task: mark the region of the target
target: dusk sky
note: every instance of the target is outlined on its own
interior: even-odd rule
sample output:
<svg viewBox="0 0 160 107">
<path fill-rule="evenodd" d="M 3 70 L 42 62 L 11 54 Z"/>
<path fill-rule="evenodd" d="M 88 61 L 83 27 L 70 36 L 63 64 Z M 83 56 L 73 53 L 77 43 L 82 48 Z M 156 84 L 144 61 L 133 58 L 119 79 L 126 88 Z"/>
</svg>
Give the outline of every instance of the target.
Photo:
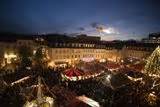
<svg viewBox="0 0 160 107">
<path fill-rule="evenodd" d="M 27 33 L 69 33 L 67 34 L 82 33 L 87 34 L 92 36 L 94 35 L 98 37 L 99 33 L 93 25 L 94 23 L 98 26 L 104 26 L 105 31 L 100 34 L 102 38 L 106 40 L 121 39 L 140 39 L 146 37 L 151 32 L 160 32 L 160 0 L 0 0 L 0 32 L 4 32 Z"/>
</svg>

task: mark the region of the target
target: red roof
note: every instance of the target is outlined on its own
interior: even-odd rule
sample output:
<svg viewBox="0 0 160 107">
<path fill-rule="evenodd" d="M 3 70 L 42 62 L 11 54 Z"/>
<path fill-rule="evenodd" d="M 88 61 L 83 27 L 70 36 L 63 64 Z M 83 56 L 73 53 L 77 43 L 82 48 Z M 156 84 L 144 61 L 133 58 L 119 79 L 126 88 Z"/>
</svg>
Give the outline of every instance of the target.
<svg viewBox="0 0 160 107">
<path fill-rule="evenodd" d="M 113 63 L 108 63 L 106 66 L 107 68 L 112 69 L 119 68 L 121 66 L 119 64 Z"/>
<path fill-rule="evenodd" d="M 76 68 L 70 68 L 72 69 L 67 69 L 64 73 L 65 75 L 69 77 L 78 76 L 82 76 L 83 74 L 84 73 L 80 70 Z"/>
<path fill-rule="evenodd" d="M 130 69 L 132 69 L 138 71 L 139 71 L 143 70 L 145 65 L 141 64 L 137 64 L 135 65 L 130 65 Z"/>
</svg>

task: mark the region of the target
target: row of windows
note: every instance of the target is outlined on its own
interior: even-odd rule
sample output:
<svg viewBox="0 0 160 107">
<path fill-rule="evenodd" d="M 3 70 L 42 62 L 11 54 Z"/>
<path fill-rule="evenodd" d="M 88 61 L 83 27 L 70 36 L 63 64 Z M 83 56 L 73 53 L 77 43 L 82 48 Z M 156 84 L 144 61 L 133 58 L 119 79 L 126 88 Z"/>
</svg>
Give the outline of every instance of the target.
<svg viewBox="0 0 160 107">
<path fill-rule="evenodd" d="M 3 43 L 5 44 L 1 43 L 0 46 L 0 47 L 9 48 L 13 48 L 14 49 L 18 47 L 19 46 L 24 46 L 22 45 L 29 46 L 33 45 L 33 43 L 31 42 L 24 42 L 20 41 L 22 42 L 19 41 L 18 43 L 10 43 L 12 44 L 8 43 Z"/>
<path fill-rule="evenodd" d="M 99 50 L 91 49 L 77 50 L 79 49 L 76 50 L 72 49 L 68 50 L 67 48 L 67 50 L 63 49 L 58 49 L 60 50 L 56 49 L 55 52 L 57 54 L 71 53 L 79 53 L 83 52 L 88 53 L 105 53 L 107 51 L 103 50 Z"/>
<path fill-rule="evenodd" d="M 111 50 L 115 48 L 112 47 L 107 47 L 104 49 Z"/>
<path fill-rule="evenodd" d="M 140 50 L 138 51 L 143 50 L 148 51 L 153 50 L 153 48 L 149 48 L 141 47 L 126 47 L 127 49 L 134 50 Z"/>
<path fill-rule="evenodd" d="M 148 40 L 152 40 L 155 39 L 153 40 L 158 39 L 160 40 L 160 37 L 150 37 L 152 38 Z"/>
<path fill-rule="evenodd" d="M 141 52 L 137 51 L 139 52 L 135 51 L 131 51 L 127 52 L 128 56 L 132 56 L 141 57 L 145 56 L 149 53 L 143 52 Z"/>
<path fill-rule="evenodd" d="M 99 47 L 104 48 L 105 46 L 106 45 L 101 45 L 89 44 L 75 43 L 55 43 L 55 46 L 58 47 L 89 47 L 87 48 Z"/>
<path fill-rule="evenodd" d="M 30 42 L 23 42 L 21 41 L 16 44 L 20 46 L 24 45 L 29 46 L 27 45 L 32 45 L 34 43 Z"/>
<path fill-rule="evenodd" d="M 104 55 L 97 55 L 89 54 L 85 54 L 83 55 L 64 55 L 62 56 L 58 55 L 60 56 L 55 56 L 55 59 L 65 59 L 74 58 L 78 58 L 89 57 L 93 57 L 100 58 L 98 57 L 104 58 L 106 56 Z"/>
<path fill-rule="evenodd" d="M 160 39 L 154 39 L 150 40 L 144 40 L 144 42 L 149 43 L 160 43 Z"/>
</svg>

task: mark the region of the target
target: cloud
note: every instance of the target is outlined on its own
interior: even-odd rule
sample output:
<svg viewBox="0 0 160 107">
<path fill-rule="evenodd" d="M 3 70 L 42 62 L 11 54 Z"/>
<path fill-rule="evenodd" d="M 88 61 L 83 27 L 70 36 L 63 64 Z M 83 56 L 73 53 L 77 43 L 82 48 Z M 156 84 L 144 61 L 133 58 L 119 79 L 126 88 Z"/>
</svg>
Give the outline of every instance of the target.
<svg viewBox="0 0 160 107">
<path fill-rule="evenodd" d="M 91 27 L 96 29 L 96 30 L 102 34 L 116 34 L 116 35 L 120 34 L 117 29 L 116 29 L 113 27 L 107 27 L 103 24 L 97 23 L 98 22 L 93 22 L 92 24 L 91 22 Z"/>
<path fill-rule="evenodd" d="M 101 24 L 96 22 L 92 22 L 94 23 L 91 23 L 91 27 L 97 29 L 95 30 L 101 31 L 104 27 L 105 26 Z"/>
<path fill-rule="evenodd" d="M 103 28 L 102 31 L 103 33 L 108 34 L 117 34 L 115 35 L 121 34 L 117 31 L 119 30 L 116 30 L 116 29 L 112 27 L 107 27 L 109 28 Z"/>
<path fill-rule="evenodd" d="M 78 30 L 83 31 L 85 31 L 85 28 L 83 27 L 79 27 Z"/>
<path fill-rule="evenodd" d="M 91 27 L 94 28 L 98 27 L 100 25 L 96 22 L 92 22 L 94 23 L 91 23 Z"/>
</svg>

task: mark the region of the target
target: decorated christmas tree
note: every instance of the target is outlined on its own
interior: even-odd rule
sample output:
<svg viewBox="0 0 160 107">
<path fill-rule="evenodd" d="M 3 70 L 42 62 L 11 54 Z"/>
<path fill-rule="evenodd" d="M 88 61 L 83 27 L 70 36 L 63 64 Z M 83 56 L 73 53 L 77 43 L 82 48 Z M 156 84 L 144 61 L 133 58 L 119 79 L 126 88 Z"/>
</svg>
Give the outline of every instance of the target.
<svg viewBox="0 0 160 107">
<path fill-rule="evenodd" d="M 160 76 L 160 47 L 158 46 L 153 52 L 150 57 L 149 57 L 145 66 L 144 72 L 148 74 L 149 75 L 151 75 Z"/>
</svg>

